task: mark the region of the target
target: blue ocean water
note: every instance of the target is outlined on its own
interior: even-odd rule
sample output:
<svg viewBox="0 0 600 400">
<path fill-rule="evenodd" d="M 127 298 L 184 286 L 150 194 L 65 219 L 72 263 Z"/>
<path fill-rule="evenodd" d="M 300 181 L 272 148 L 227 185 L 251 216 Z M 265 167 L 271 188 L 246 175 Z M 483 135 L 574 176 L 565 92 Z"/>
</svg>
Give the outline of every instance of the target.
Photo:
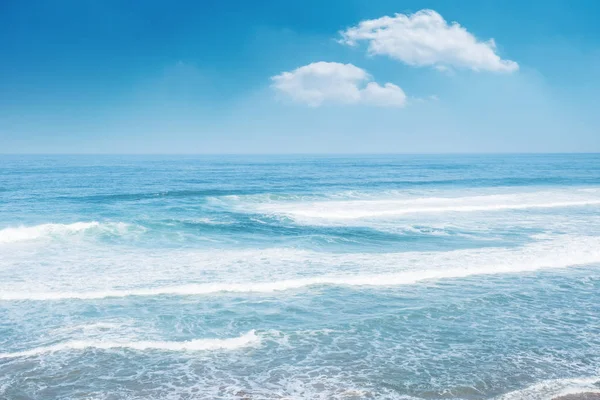
<svg viewBox="0 0 600 400">
<path fill-rule="evenodd" d="M 600 155 L 310 156 L 0 156 L 0 399 L 549 399 L 565 393 L 600 390 Z"/>
</svg>

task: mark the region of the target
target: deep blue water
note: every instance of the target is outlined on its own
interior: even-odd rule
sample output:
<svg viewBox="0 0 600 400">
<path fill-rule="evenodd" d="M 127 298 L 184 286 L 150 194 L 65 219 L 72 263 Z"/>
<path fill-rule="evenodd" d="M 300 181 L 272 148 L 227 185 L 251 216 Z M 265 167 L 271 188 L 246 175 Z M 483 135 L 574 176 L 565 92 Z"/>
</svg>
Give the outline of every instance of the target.
<svg viewBox="0 0 600 400">
<path fill-rule="evenodd" d="M 550 399 L 563 393 L 600 390 L 600 155 L 568 155 L 343 156 L 0 156 L 0 399 Z"/>
</svg>

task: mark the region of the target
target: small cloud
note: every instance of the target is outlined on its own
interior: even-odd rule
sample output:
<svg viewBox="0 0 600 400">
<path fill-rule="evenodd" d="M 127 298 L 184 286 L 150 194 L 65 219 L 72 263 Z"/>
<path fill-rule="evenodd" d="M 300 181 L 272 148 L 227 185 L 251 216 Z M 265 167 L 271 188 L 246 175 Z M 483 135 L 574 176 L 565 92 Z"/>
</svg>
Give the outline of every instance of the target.
<svg viewBox="0 0 600 400">
<path fill-rule="evenodd" d="M 441 71 L 447 72 L 451 67 L 462 69 L 470 69 L 476 71 L 511 72 L 518 70 L 519 66 L 515 61 L 501 59 L 497 52 L 495 40 L 480 41 L 457 22 L 447 23 L 445 19 L 434 10 L 422 10 L 414 14 L 397 14 L 393 17 L 385 16 L 377 19 L 361 21 L 358 25 L 341 32 L 342 39 L 338 42 L 351 46 L 356 46 L 358 42 L 363 41 L 368 42 L 368 52 L 373 55 L 385 55 L 413 66 L 431 66 Z"/>
<path fill-rule="evenodd" d="M 403 90 L 395 84 L 390 83 L 386 83 L 382 86 L 374 82 L 369 82 L 365 88 L 361 92 L 362 101 L 366 103 L 378 106 L 391 107 L 403 107 L 406 103 L 406 96 Z"/>
<path fill-rule="evenodd" d="M 414 103 L 420 103 L 435 102 L 439 101 L 439 97 L 437 95 L 433 94 L 425 97 L 417 97 L 411 98 L 411 101 Z"/>
<path fill-rule="evenodd" d="M 373 81 L 372 77 L 364 70 L 351 64 L 321 61 L 309 64 L 288 72 L 284 72 L 271 78 L 273 88 L 286 95 L 295 101 L 316 107 L 326 103 L 349 104 L 367 104 L 382 107 L 403 107 L 406 103 L 406 95 L 400 87 L 391 83 L 387 83 L 382 86 Z"/>
</svg>

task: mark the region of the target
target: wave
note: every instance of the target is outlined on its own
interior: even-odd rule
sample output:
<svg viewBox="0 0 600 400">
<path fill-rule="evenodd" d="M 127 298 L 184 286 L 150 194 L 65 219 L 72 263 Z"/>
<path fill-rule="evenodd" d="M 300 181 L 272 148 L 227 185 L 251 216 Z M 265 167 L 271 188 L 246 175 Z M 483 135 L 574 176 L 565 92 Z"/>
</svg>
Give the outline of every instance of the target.
<svg viewBox="0 0 600 400">
<path fill-rule="evenodd" d="M 417 206 L 400 202 L 391 201 L 386 203 L 376 201 L 368 202 L 352 202 L 355 204 L 347 204 L 351 202 L 331 202 L 327 204 L 317 204 L 310 208 L 296 208 L 283 206 L 278 210 L 274 207 L 278 213 L 287 214 L 291 217 L 299 217 L 333 219 L 356 219 L 360 218 L 394 216 L 409 214 L 424 213 L 467 212 L 513 210 L 519 210 L 541 208 L 558 208 L 582 206 L 600 205 L 600 200 L 587 200 L 583 201 L 572 201 L 518 204 L 461 205 L 460 204 L 444 206 Z"/>
<path fill-rule="evenodd" d="M 374 199 L 369 196 L 340 200 L 333 198 L 327 200 L 271 201 L 273 200 L 258 201 L 235 199 L 233 206 L 242 211 L 282 215 L 299 221 L 330 220 L 341 220 L 401 216 L 413 214 L 434 214 L 454 212 L 488 212 L 508 210 L 544 209 L 572 207 L 593 206 L 600 205 L 600 197 L 597 192 L 586 190 L 569 190 L 525 192 L 455 197 L 435 197 L 413 198 L 401 193 L 390 194 L 388 199 Z"/>
<path fill-rule="evenodd" d="M 5 353 L 0 353 L 0 359 L 5 358 L 30 357 L 36 356 L 47 353 L 51 353 L 63 351 L 93 349 L 105 350 L 116 349 L 127 349 L 139 351 L 151 350 L 176 352 L 187 351 L 230 350 L 254 346 L 260 344 L 260 337 L 253 330 L 243 335 L 235 338 L 221 339 L 198 339 L 187 341 L 178 342 L 172 341 L 140 341 L 120 342 L 89 340 L 82 340 L 70 341 L 49 346 L 44 346 L 22 351 Z"/>
<path fill-rule="evenodd" d="M 582 378 L 564 379 L 548 380 L 540 382 L 532 386 L 505 394 L 495 398 L 495 400 L 520 400 L 524 399 L 531 400 L 548 400 L 563 396 L 585 392 L 592 393 L 600 393 L 600 377 L 592 377 L 588 378 Z"/>
<path fill-rule="evenodd" d="M 98 228 L 103 229 L 110 232 L 115 231 L 120 232 L 127 228 L 129 225 L 121 222 L 111 223 L 106 223 L 102 224 L 96 221 L 90 222 L 77 222 L 70 224 L 58 224 L 50 223 L 26 227 L 27 226 L 5 228 L 0 230 L 0 244 L 5 243 L 9 243 L 32 240 L 48 237 L 65 236 L 80 233 L 91 229 Z"/>
<path fill-rule="evenodd" d="M 102 195 L 80 196 L 67 196 L 61 197 L 61 199 L 86 202 L 95 203 L 128 202 L 157 199 L 172 198 L 205 197 L 216 196 L 222 196 L 259 193 L 259 190 L 241 190 L 209 189 L 203 190 L 169 190 L 153 192 L 135 193 L 106 194 Z"/>
<path fill-rule="evenodd" d="M 298 253 L 260 252 L 255 255 L 264 267 L 284 262 L 308 266 L 317 260 L 328 265 L 343 266 L 345 270 L 352 270 L 354 265 L 360 266 L 355 275 L 323 274 L 310 277 L 254 282 L 219 282 L 139 288 L 78 291 L 33 292 L 25 290 L 18 291 L 2 290 L 0 294 L 0 301 L 24 301 L 28 300 L 41 301 L 74 299 L 89 300 L 135 296 L 147 296 L 172 295 L 181 296 L 204 295 L 222 292 L 243 293 L 267 293 L 298 289 L 318 285 L 341 286 L 395 286 L 413 284 L 423 281 L 460 278 L 476 275 L 488 275 L 526 273 L 544 269 L 566 268 L 572 266 L 600 263 L 600 237 L 571 237 L 563 240 L 545 240 L 516 249 L 499 248 L 437 252 L 386 253 L 377 255 L 364 254 L 343 254 L 337 255 L 306 252 Z M 386 269 L 379 273 L 364 274 L 360 271 L 385 264 Z M 252 262 L 250 254 L 244 253 L 239 260 L 247 259 L 241 266 L 246 269 Z M 235 262 L 232 258 L 229 262 L 236 264 L 242 261 Z M 398 267 L 406 269 L 398 272 Z"/>
</svg>

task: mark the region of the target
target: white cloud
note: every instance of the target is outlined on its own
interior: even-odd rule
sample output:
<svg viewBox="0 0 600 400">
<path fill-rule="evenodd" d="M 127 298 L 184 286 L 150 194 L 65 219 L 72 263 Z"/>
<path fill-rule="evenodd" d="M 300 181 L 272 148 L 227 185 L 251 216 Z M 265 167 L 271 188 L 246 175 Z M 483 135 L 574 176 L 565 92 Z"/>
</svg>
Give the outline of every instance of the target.
<svg viewBox="0 0 600 400">
<path fill-rule="evenodd" d="M 395 84 L 387 83 L 382 86 L 374 82 L 369 82 L 365 88 L 361 92 L 362 100 L 367 103 L 379 106 L 392 106 L 401 107 L 405 105 L 406 101 L 406 96 L 403 90 Z"/>
<path fill-rule="evenodd" d="M 367 41 L 369 54 L 380 55 L 386 55 L 412 66 L 431 66 L 440 70 L 445 70 L 450 67 L 471 69 L 476 71 L 511 72 L 518 70 L 518 64 L 513 61 L 501 59 L 496 52 L 496 46 L 493 39 L 484 42 L 478 41 L 476 37 L 459 24 L 455 22 L 448 24 L 441 15 L 432 10 L 423 10 L 411 15 L 397 14 L 393 17 L 386 16 L 376 19 L 362 21 L 356 26 L 341 32 L 342 38 L 341 43 L 353 46 L 360 41 Z"/>
<path fill-rule="evenodd" d="M 403 90 L 394 84 L 388 83 L 382 86 L 372 81 L 372 77 L 364 70 L 351 64 L 321 61 L 306 65 L 289 72 L 284 72 L 279 75 L 272 77 L 272 87 L 288 96 L 295 101 L 307 104 L 315 107 L 327 103 L 356 104 L 369 104 L 377 106 L 402 107 L 406 104 L 406 96 Z"/>
</svg>

